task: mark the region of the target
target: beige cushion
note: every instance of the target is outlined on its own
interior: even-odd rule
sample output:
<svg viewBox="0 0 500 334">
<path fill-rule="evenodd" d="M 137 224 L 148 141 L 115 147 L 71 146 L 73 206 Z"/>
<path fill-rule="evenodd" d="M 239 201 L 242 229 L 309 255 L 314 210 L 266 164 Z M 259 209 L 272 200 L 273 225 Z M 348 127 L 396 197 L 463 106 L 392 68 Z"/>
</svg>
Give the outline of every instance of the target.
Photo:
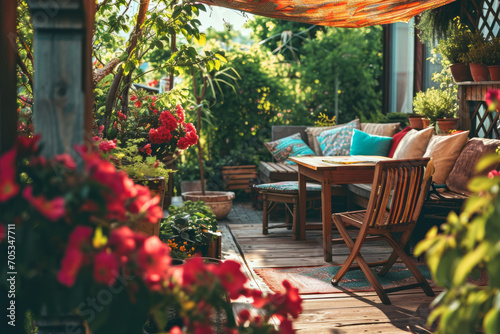
<svg viewBox="0 0 500 334">
<path fill-rule="evenodd" d="M 445 184 L 447 178 L 454 166 L 462 150 L 469 140 L 468 136 L 470 131 L 466 131 L 453 135 L 433 136 L 429 142 L 424 157 L 431 157 L 434 163 L 435 171 L 433 175 L 433 182 L 440 184 Z"/>
<path fill-rule="evenodd" d="M 422 158 L 426 151 L 428 143 L 434 133 L 434 127 L 430 127 L 420 131 L 413 129 L 406 134 L 401 141 L 398 146 L 394 154 L 393 159 L 415 159 Z"/>
<path fill-rule="evenodd" d="M 397 123 L 387 123 L 383 124 L 377 123 L 361 123 L 361 130 L 369 134 L 374 135 L 380 136 L 393 137 L 396 132 L 400 129 L 400 124 L 399 122 Z"/>
<path fill-rule="evenodd" d="M 316 137 L 322 133 L 324 131 L 343 126 L 346 124 L 340 124 L 338 125 L 326 127 L 310 127 L 306 128 L 306 130 L 309 146 L 318 156 L 323 156 L 320 145 Z"/>
</svg>

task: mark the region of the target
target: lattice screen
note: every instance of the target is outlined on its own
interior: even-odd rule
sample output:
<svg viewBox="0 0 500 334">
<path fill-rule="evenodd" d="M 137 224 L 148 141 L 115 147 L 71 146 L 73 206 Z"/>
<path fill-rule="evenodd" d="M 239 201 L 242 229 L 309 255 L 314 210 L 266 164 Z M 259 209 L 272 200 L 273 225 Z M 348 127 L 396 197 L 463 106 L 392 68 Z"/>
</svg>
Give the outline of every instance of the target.
<svg viewBox="0 0 500 334">
<path fill-rule="evenodd" d="M 460 97 L 467 101 L 466 105 L 469 109 L 471 125 L 471 136 L 476 136 L 486 138 L 500 138 L 499 123 L 500 112 L 488 112 L 484 99 L 487 89 L 493 88 L 498 89 L 499 85 L 493 85 L 485 84 L 475 86 L 461 87 L 465 93 Z M 496 37 L 500 37 L 500 0 L 466 0 L 462 2 L 462 17 L 466 16 L 474 25 L 477 31 L 479 31 L 487 38 Z M 471 13 L 465 10 L 466 3 L 471 4 L 475 8 Z"/>
</svg>

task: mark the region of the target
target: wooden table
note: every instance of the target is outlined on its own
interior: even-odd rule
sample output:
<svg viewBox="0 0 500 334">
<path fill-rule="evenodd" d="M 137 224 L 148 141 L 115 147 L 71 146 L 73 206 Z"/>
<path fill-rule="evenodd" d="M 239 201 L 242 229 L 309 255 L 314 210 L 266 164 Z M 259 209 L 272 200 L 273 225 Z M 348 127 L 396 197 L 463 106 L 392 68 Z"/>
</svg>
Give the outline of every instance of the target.
<svg viewBox="0 0 500 334">
<path fill-rule="evenodd" d="M 298 164 L 299 200 L 299 240 L 305 240 L 306 204 L 306 181 L 308 178 L 320 182 L 322 186 L 322 191 L 321 195 L 322 203 L 322 220 L 324 259 L 327 263 L 332 261 L 332 240 L 328 237 L 331 233 L 325 233 L 332 230 L 331 209 L 331 184 L 338 184 L 363 183 L 372 183 L 373 180 L 376 161 L 390 159 L 386 157 L 374 156 L 361 156 L 331 157 L 319 156 L 317 157 L 294 157 L 289 159 Z M 365 161 L 362 163 L 346 164 L 325 162 L 324 160 L 335 162 L 360 161 Z"/>
</svg>

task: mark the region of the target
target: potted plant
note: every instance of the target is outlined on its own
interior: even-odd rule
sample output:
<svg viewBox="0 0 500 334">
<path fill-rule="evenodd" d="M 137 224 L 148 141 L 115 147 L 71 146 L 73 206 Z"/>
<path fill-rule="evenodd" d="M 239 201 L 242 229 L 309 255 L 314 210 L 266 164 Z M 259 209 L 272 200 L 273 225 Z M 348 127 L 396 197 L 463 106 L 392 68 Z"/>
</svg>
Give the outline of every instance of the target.
<svg viewBox="0 0 500 334">
<path fill-rule="evenodd" d="M 492 38 L 489 42 L 488 46 L 490 58 L 488 66 L 489 71 L 491 80 L 494 81 L 500 81 L 500 38 Z"/>
<path fill-rule="evenodd" d="M 453 77 L 456 82 L 472 81 L 471 73 L 469 68 L 468 61 L 464 61 L 464 55 L 468 54 L 472 38 L 472 33 L 467 28 L 460 24 L 460 20 L 458 18 L 453 21 L 452 27 L 446 39 L 441 39 L 438 44 L 437 50 L 444 58 L 449 65 Z"/>
<path fill-rule="evenodd" d="M 416 113 L 429 119 L 431 123 L 436 123 L 442 132 L 446 133 L 451 129 L 456 128 L 458 124 L 458 118 L 456 118 L 458 107 L 455 93 L 452 88 L 438 89 L 432 87 L 423 92 L 418 92 L 413 101 L 413 106 Z"/>
<path fill-rule="evenodd" d="M 462 61 L 469 63 L 471 74 L 474 81 L 477 82 L 489 81 L 489 71 L 487 65 L 489 64 L 491 55 L 490 54 L 490 49 L 488 43 L 484 37 L 479 33 L 475 33 L 472 38 L 471 45 L 468 52 L 461 57 Z"/>
<path fill-rule="evenodd" d="M 147 186 L 152 195 L 160 197 L 159 206 L 163 209 L 165 188 L 172 170 L 166 168 L 165 164 L 159 161 L 154 157 L 150 155 L 151 151 L 143 148 L 141 149 L 136 145 L 143 141 L 140 139 L 129 139 L 124 146 L 120 141 L 116 139 L 112 141 L 99 139 L 101 138 L 95 136 L 96 143 L 101 152 L 102 156 L 114 164 L 117 169 L 126 172 L 129 177 L 133 179 L 135 183 Z M 133 226 L 135 230 L 140 231 L 148 235 L 159 235 L 160 227 L 160 219 L 155 224 L 147 224 L 139 223 Z"/>
<path fill-rule="evenodd" d="M 217 246 L 220 240 L 220 233 L 217 232 L 218 226 L 216 218 L 211 209 L 201 201 L 195 202 L 187 201 L 180 207 L 170 206 L 168 209 L 170 215 L 162 220 L 160 234 L 160 239 L 171 247 L 171 257 L 183 260 L 194 256 L 198 254 L 204 257 L 220 258 Z"/>
<path fill-rule="evenodd" d="M 408 115 L 408 119 L 410 126 L 414 129 L 422 129 L 424 128 L 423 121 L 424 116 L 422 115 L 414 114 L 410 114 Z"/>
<path fill-rule="evenodd" d="M 0 262 L 0 273 L 5 277 L 15 275 L 15 285 L 19 287 L 14 298 L 18 323 L 24 323 L 22 317 L 29 312 L 37 323 L 39 333 L 65 332 L 78 330 L 82 333 L 105 334 L 112 333 L 134 334 L 142 332 L 149 315 L 161 329 L 168 321 L 167 308 L 176 307 L 183 316 L 183 322 L 171 332 L 202 332 L 213 325 L 212 312 L 223 312 L 226 321 L 220 324 L 221 331 L 246 333 L 271 332 L 275 327 L 269 322 L 272 316 L 278 317 L 283 327 L 292 330 L 291 318 L 296 318 L 301 311 L 301 301 L 298 290 L 285 281 L 286 293 L 263 295 L 261 291 L 254 291 L 245 287 L 247 279 L 239 263 L 229 260 L 221 263 L 205 265 L 202 259 L 193 259 L 180 266 L 171 266 L 170 249 L 159 238 L 132 231 L 128 225 L 143 220 L 152 223 L 162 216 L 158 197 L 152 197 L 146 187 L 134 184 L 124 171 L 119 171 L 98 153 L 79 147 L 80 169 L 70 155 L 64 154 L 48 159 L 41 157 L 37 137 L 19 139 L 15 147 L 0 156 L 0 250 L 6 255 L 16 245 L 15 260 Z M 256 307 L 262 310 L 262 317 L 256 318 L 241 311 L 237 316 L 244 320 L 237 323 L 229 301 L 244 296 L 254 298 Z M 6 295 L 12 283 L 8 280 L 2 280 L 0 288 Z"/>
</svg>

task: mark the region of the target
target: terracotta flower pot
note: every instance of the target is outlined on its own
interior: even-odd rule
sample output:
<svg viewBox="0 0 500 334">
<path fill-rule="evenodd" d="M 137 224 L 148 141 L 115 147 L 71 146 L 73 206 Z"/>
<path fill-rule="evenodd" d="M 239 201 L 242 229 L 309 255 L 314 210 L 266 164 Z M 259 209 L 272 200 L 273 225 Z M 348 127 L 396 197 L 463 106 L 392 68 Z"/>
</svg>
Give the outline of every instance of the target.
<svg viewBox="0 0 500 334">
<path fill-rule="evenodd" d="M 459 118 L 446 118 L 444 119 L 439 119 L 437 120 L 437 124 L 441 132 L 442 133 L 446 134 L 450 132 L 450 130 L 455 129 L 458 127 Z"/>
<path fill-rule="evenodd" d="M 424 129 L 429 127 L 430 125 L 430 119 L 426 118 L 422 118 L 421 121 L 422 119 L 422 124 Z"/>
<path fill-rule="evenodd" d="M 471 75 L 470 69 L 468 64 L 462 63 L 458 63 L 450 65 L 450 69 L 455 82 L 459 82 L 472 81 L 473 79 Z"/>
<path fill-rule="evenodd" d="M 489 78 L 490 74 L 487 66 L 479 64 L 470 64 L 470 69 L 472 77 L 475 82 L 478 82 L 489 81 Z"/>
<path fill-rule="evenodd" d="M 408 117 L 410 125 L 413 129 L 422 129 L 424 128 L 422 120 L 423 118 L 423 116 L 419 115 L 409 115 Z"/>
<path fill-rule="evenodd" d="M 232 207 L 232 203 L 235 196 L 234 192 L 214 191 L 206 191 L 204 196 L 201 191 L 195 191 L 189 192 L 182 193 L 184 200 L 190 200 L 195 202 L 199 200 L 205 202 L 205 204 L 211 208 L 217 219 L 222 219 L 226 218 L 230 211 Z"/>
<path fill-rule="evenodd" d="M 500 81 L 500 65 L 490 65 L 492 66 L 488 66 L 489 71 L 491 80 L 494 81 Z"/>
</svg>

